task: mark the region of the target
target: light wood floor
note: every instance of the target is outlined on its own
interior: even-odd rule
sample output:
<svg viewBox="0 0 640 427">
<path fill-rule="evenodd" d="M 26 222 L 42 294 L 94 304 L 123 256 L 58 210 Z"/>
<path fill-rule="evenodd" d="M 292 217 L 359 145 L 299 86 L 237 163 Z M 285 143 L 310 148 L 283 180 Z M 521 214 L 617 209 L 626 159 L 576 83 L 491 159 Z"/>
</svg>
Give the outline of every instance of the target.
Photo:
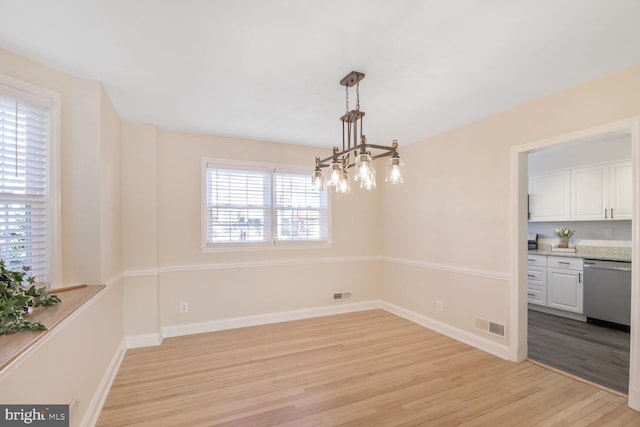
<svg viewBox="0 0 640 427">
<path fill-rule="evenodd" d="M 625 398 L 556 373 L 530 362 L 514 363 L 502 360 L 381 310 L 374 310 L 340 315 L 167 339 L 159 346 L 128 351 L 105 404 L 98 426 L 325 426 L 348 425 L 379 426 L 498 426 L 556 425 L 561 426 L 640 426 L 640 414 L 627 407 Z"/>
</svg>

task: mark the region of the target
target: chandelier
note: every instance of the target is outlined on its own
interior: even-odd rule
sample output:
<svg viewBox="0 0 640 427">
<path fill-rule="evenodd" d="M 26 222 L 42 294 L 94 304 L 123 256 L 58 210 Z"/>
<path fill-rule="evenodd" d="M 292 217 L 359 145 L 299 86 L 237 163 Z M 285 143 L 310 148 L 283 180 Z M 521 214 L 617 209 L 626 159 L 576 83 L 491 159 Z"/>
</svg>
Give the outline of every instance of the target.
<svg viewBox="0 0 640 427">
<path fill-rule="evenodd" d="M 340 81 L 341 86 L 345 86 L 346 100 L 346 112 L 340 119 L 342 123 L 342 150 L 338 147 L 333 147 L 333 154 L 323 159 L 316 157 L 315 162 L 315 170 L 312 176 L 312 182 L 317 190 L 323 191 L 325 187 L 334 187 L 337 193 L 350 193 L 350 181 L 348 169 L 355 167 L 353 178 L 364 189 L 371 190 L 376 187 L 376 172 L 371 161 L 380 158 L 389 157 L 386 167 L 385 183 L 398 184 L 403 182 L 402 170 L 403 164 L 398 153 L 398 143 L 395 139 L 390 146 L 386 146 L 367 143 L 366 137 L 363 133 L 363 119 L 365 112 L 360 110 L 359 83 L 366 75 L 356 71 L 352 71 Z M 356 86 L 356 108 L 350 111 L 349 102 L 349 88 Z M 328 168 L 326 179 L 322 169 Z"/>
</svg>

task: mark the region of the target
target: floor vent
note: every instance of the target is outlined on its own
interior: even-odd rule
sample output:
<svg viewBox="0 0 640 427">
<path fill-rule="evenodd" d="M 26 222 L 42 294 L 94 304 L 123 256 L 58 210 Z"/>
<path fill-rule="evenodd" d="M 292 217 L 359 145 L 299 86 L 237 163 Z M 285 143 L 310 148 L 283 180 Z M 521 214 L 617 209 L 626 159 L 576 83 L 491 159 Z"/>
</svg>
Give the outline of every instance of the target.
<svg viewBox="0 0 640 427">
<path fill-rule="evenodd" d="M 351 298 L 352 295 L 351 292 L 345 292 L 343 293 L 334 293 L 333 296 L 333 300 L 338 300 L 347 299 Z"/>
<path fill-rule="evenodd" d="M 504 338 L 506 338 L 506 327 L 505 325 L 475 316 L 473 318 L 473 324 L 474 328 L 483 332 L 487 333 Z"/>
</svg>

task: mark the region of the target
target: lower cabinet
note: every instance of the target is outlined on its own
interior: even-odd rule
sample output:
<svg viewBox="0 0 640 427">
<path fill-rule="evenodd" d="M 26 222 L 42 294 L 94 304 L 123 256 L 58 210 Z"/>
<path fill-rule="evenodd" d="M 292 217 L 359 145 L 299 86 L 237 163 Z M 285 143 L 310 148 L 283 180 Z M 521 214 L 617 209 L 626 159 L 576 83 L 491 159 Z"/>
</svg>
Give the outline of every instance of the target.
<svg viewBox="0 0 640 427">
<path fill-rule="evenodd" d="M 528 284 L 528 303 L 546 306 L 547 304 L 547 290 L 546 286 L 539 286 Z"/>
<path fill-rule="evenodd" d="M 579 313 L 583 313 L 583 296 L 582 273 L 578 271 L 568 270 L 556 268 L 548 268 L 548 286 L 547 305 L 554 308 Z"/>
<path fill-rule="evenodd" d="M 547 255 L 528 255 L 528 303 L 547 306 Z"/>
<path fill-rule="evenodd" d="M 579 258 L 537 255 L 529 255 L 528 280 L 528 303 L 540 305 L 575 313 L 582 314 L 583 310 L 583 260 Z"/>
</svg>

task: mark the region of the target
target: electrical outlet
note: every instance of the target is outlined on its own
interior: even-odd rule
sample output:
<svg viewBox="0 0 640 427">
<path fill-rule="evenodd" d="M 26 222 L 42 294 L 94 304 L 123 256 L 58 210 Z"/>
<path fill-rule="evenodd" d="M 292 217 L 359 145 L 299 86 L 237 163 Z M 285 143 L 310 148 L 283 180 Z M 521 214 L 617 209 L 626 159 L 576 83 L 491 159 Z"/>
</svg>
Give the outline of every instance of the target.
<svg viewBox="0 0 640 427">
<path fill-rule="evenodd" d="M 188 313 L 189 311 L 189 303 L 187 302 L 181 302 L 180 305 L 180 312 L 183 313 Z"/>
<path fill-rule="evenodd" d="M 437 300 L 436 303 L 436 307 L 438 311 L 443 311 L 444 309 L 444 304 L 442 300 Z"/>
</svg>

